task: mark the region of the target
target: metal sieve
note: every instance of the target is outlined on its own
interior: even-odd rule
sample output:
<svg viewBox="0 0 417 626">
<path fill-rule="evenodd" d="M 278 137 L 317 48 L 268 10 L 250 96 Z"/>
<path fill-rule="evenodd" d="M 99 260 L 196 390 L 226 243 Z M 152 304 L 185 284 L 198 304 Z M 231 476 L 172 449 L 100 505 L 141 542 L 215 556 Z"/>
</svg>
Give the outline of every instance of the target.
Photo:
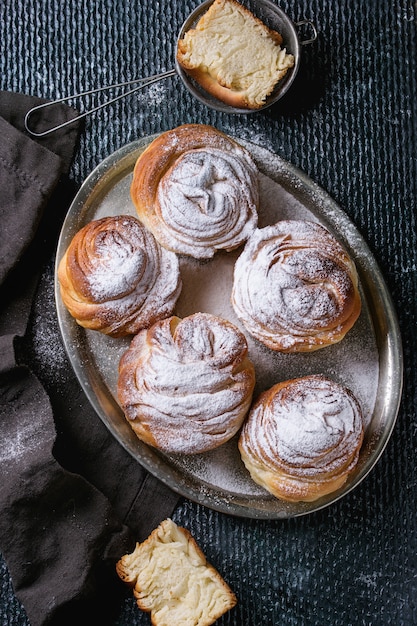
<svg viewBox="0 0 417 626">
<path fill-rule="evenodd" d="M 269 27 L 281 34 L 286 51 L 294 56 L 294 66 L 288 70 L 285 76 L 278 84 L 263 106 L 256 109 L 238 108 L 230 106 L 209 94 L 180 67 L 176 60 L 175 68 L 162 73 L 145 78 L 140 78 L 85 91 L 41 104 L 30 109 L 27 113 L 24 121 L 27 132 L 36 137 L 42 137 L 64 127 L 148 86 L 167 78 L 178 75 L 185 86 L 194 97 L 210 108 L 227 113 L 240 114 L 247 114 L 261 111 L 273 105 L 288 91 L 296 76 L 300 65 L 301 47 L 314 42 L 317 37 L 317 31 L 313 22 L 305 19 L 294 23 L 281 9 L 270 0 L 243 0 L 242 4 Z M 108 91 L 133 85 L 136 86 L 88 110 L 69 120 L 39 132 L 30 127 L 30 120 L 34 113 L 51 106 Z M 191 13 L 182 26 L 177 38 L 177 42 L 184 37 L 185 32 L 194 27 L 202 16 L 208 9 L 214 0 L 206 0 Z M 311 36 L 306 39 L 302 39 L 299 33 L 303 27 L 311 30 Z"/>
</svg>

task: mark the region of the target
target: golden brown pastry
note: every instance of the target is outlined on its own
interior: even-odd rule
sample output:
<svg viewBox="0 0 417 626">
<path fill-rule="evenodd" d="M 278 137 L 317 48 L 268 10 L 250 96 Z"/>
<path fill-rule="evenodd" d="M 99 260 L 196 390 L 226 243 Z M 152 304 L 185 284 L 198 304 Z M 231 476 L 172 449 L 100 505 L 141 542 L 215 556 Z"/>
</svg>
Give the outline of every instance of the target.
<svg viewBox="0 0 417 626">
<path fill-rule="evenodd" d="M 138 159 L 135 166 L 131 188 L 131 196 L 140 219 L 163 246 L 175 252 L 197 258 L 211 258 L 217 250 L 230 251 L 244 242 L 257 226 L 258 187 L 258 171 L 249 153 L 235 141 L 211 126 L 195 124 L 188 124 L 163 133 L 152 142 Z"/>
<path fill-rule="evenodd" d="M 277 384 L 260 395 L 242 429 L 238 444 L 242 459 L 253 480 L 278 498 L 287 501 L 313 501 L 342 487 L 357 463 L 363 439 L 363 419 L 360 406 L 352 393 L 332 380 L 319 376 L 307 376 Z"/>
<path fill-rule="evenodd" d="M 234 0 L 215 0 L 208 10 L 200 19 L 194 29 L 190 29 L 178 43 L 177 58 L 179 65 L 209 93 L 218 99 L 233 107 L 255 109 L 263 106 L 277 84 L 294 64 L 294 57 L 281 47 L 282 37 L 279 33 L 270 29 L 247 9 Z"/>
<path fill-rule="evenodd" d="M 361 306 L 357 274 L 354 263 L 342 246 L 323 226 L 312 222 L 297 220 L 287 220 L 257 230 L 252 236 L 235 264 L 232 294 L 232 303 L 235 311 L 250 334 L 273 350 L 284 352 L 301 352 L 315 350 L 339 342 L 352 327 L 360 314 Z"/>
<path fill-rule="evenodd" d="M 216 448 L 231 438 L 239 429 L 249 409 L 255 381 L 254 367 L 247 355 L 247 343 L 243 334 L 231 323 L 213 315 L 205 313 L 197 313 L 182 319 L 174 316 L 156 323 L 150 328 L 141 332 L 133 339 L 129 348 L 121 358 L 119 368 L 118 393 L 119 401 L 128 421 L 139 439 L 163 452 L 193 454 Z"/>
<path fill-rule="evenodd" d="M 74 236 L 58 266 L 58 276 L 62 300 L 71 314 L 81 326 L 115 337 L 119 337 L 137 333 L 141 329 L 148 326 L 157 320 L 171 315 L 182 286 L 179 270 L 179 264 L 176 255 L 162 248 L 136 217 L 126 216 L 105 217 L 88 223 Z"/>
<path fill-rule="evenodd" d="M 165 519 L 144 542 L 136 544 L 135 550 L 130 554 L 124 555 L 116 564 L 117 574 L 126 584 L 133 588 L 133 594 L 140 609 L 151 614 L 151 621 L 154 626 L 210 626 L 221 616 L 236 605 L 238 599 L 215 568 L 208 563 L 204 554 L 187 529 L 177 526 L 171 519 Z"/>
</svg>

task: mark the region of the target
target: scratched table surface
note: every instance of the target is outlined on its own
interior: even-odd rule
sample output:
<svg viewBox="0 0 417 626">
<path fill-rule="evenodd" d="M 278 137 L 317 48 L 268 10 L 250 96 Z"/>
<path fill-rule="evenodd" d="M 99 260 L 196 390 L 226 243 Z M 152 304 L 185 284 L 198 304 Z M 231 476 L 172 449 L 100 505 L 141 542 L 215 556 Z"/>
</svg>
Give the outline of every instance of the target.
<svg viewBox="0 0 417 626">
<path fill-rule="evenodd" d="M 263 112 L 242 116 L 213 111 L 191 96 L 177 76 L 167 79 L 107 107 L 87 121 L 70 175 L 76 188 L 105 157 L 131 141 L 189 122 L 210 123 L 223 131 L 261 145 L 302 170 L 335 200 L 361 233 L 380 267 L 396 307 L 404 348 L 404 390 L 396 425 L 384 452 L 371 473 L 351 492 L 330 506 L 309 515 L 283 520 L 254 520 L 220 513 L 184 497 L 174 512 L 173 520 L 189 529 L 212 562 L 233 588 L 240 602 L 217 623 L 238 626 L 417 625 L 417 472 L 416 449 L 417 428 L 416 261 L 417 135 L 416 26 L 415 3 L 409 0 L 284 0 L 278 4 L 295 23 L 305 18 L 315 23 L 319 34 L 314 44 L 303 46 L 300 71 L 292 88 L 279 103 Z M 2 0 L 0 7 L 0 88 L 53 99 L 87 89 L 172 69 L 177 31 L 198 2 L 187 0 L 127 1 L 123 0 Z M 53 257 L 43 271 L 31 324 L 34 368 L 57 394 L 64 394 L 62 370 L 68 367 L 53 305 Z M 14 594 L 6 563 L 0 560 L 0 623 L 27 626 L 29 621 Z M 114 624 L 120 626 L 149 624 L 149 617 L 141 613 L 127 593 Z"/>
</svg>

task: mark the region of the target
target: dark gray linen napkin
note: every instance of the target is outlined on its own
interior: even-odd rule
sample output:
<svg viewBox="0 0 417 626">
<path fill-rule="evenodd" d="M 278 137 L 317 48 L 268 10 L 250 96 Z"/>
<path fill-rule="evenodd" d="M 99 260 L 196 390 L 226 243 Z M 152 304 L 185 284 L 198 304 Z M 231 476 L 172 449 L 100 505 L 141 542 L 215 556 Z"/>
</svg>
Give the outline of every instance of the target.
<svg viewBox="0 0 417 626">
<path fill-rule="evenodd" d="M 54 382 L 48 391 L 25 361 L 25 337 L 43 263 L 55 248 L 57 235 L 71 198 L 71 188 L 67 176 L 80 132 L 78 122 L 44 138 L 34 140 L 24 132 L 23 122 L 26 111 L 40 102 L 37 98 L 0 91 L 0 431 L 0 549 L 7 563 L 17 596 L 24 606 L 32 626 L 79 624 L 89 623 L 89 609 L 93 609 L 96 623 L 110 624 L 124 590 L 115 573 L 115 562 L 124 552 L 132 550 L 136 540 L 142 541 L 160 521 L 172 513 L 179 497 L 138 465 L 110 435 L 96 416 L 85 424 L 86 400 L 76 383 L 60 391 L 64 398 L 62 405 L 52 402 Z M 56 124 L 76 116 L 76 111 L 62 104 L 47 110 L 47 124 Z M 96 444 L 105 454 L 93 455 L 90 448 Z M 78 434 L 65 441 L 65 432 Z"/>
</svg>

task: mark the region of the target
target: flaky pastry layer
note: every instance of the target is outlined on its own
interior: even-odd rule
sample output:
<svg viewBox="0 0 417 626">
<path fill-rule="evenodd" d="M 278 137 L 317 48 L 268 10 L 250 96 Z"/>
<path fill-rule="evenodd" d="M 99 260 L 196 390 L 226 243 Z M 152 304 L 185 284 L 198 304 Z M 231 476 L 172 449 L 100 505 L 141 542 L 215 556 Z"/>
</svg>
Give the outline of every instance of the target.
<svg viewBox="0 0 417 626">
<path fill-rule="evenodd" d="M 137 436 L 144 442 L 165 452 L 193 454 L 216 448 L 233 437 L 241 426 L 250 406 L 255 382 L 254 366 L 248 357 L 246 337 L 232 324 L 218 317 L 207 313 L 197 313 L 182 319 L 175 316 L 156 323 L 133 338 L 130 346 L 120 360 L 118 386 L 118 397 L 126 417 Z"/>
<path fill-rule="evenodd" d="M 166 132 L 155 139 L 140 156 L 135 164 L 131 189 L 131 196 L 139 218 L 164 247 L 177 253 L 201 259 L 211 258 L 218 250 L 230 251 L 243 244 L 256 227 L 258 218 L 257 211 L 259 196 L 257 168 L 248 151 L 226 135 L 211 126 L 199 124 L 187 124 Z"/>
<path fill-rule="evenodd" d="M 309 221 L 297 220 L 285 220 L 255 231 L 246 244 L 235 265 L 232 295 L 232 304 L 237 315 L 250 333 L 272 350 L 283 352 L 303 352 L 316 350 L 340 342 L 358 319 L 361 309 L 361 301 L 355 264 L 341 244 L 323 226 Z"/>
<path fill-rule="evenodd" d="M 279 499 L 295 502 L 304 501 L 314 501 L 342 487 L 357 464 L 363 440 L 363 417 L 360 405 L 352 392 L 330 379 L 313 375 L 278 383 L 261 395 L 253 406 L 241 432 L 238 445 L 244 463 L 254 481 L 262 486 Z"/>
<path fill-rule="evenodd" d="M 58 267 L 58 277 L 62 299 L 69 312 L 81 326 L 115 337 L 119 337 L 137 333 L 141 329 L 172 313 L 182 287 L 177 256 L 164 249 L 135 217 L 126 215 L 103 217 L 90 222 L 77 232 L 71 241 Z"/>
</svg>

